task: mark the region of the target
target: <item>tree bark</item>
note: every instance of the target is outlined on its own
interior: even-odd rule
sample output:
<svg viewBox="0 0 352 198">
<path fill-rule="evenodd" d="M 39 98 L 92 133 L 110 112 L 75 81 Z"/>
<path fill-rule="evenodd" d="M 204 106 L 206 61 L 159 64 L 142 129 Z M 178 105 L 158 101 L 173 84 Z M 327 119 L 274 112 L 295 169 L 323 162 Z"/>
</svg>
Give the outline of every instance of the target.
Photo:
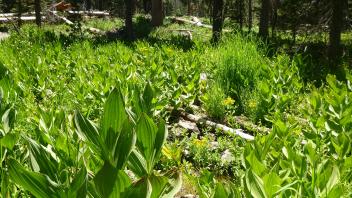
<svg viewBox="0 0 352 198">
<path fill-rule="evenodd" d="M 145 13 L 148 14 L 151 10 L 150 6 L 151 4 L 151 0 L 143 0 L 143 8 Z"/>
<path fill-rule="evenodd" d="M 271 30 L 271 35 L 273 39 L 276 35 L 276 28 L 278 16 L 279 0 L 275 0 L 273 1 L 272 2 L 272 13 L 273 11 L 272 15 Z"/>
<path fill-rule="evenodd" d="M 214 43 L 218 43 L 221 37 L 222 30 L 223 24 L 223 9 L 224 1 L 222 0 L 213 0 L 213 35 L 212 40 Z"/>
<path fill-rule="evenodd" d="M 18 8 L 18 11 L 17 9 L 18 13 L 18 20 L 17 21 L 18 27 L 21 27 L 22 25 L 21 16 L 22 18 L 22 0 L 18 0 L 18 6 L 17 4 Z"/>
<path fill-rule="evenodd" d="M 261 10 L 260 17 L 259 34 L 262 38 L 267 38 L 269 34 L 269 21 L 270 15 L 271 3 L 270 1 L 272 0 L 262 0 Z"/>
<path fill-rule="evenodd" d="M 163 12 L 163 1 L 161 0 L 152 0 L 152 9 L 151 13 L 152 17 L 152 22 L 151 22 L 154 27 L 157 27 L 163 25 L 163 21 L 164 17 Z"/>
<path fill-rule="evenodd" d="M 329 41 L 329 50 L 328 48 L 329 59 L 332 61 L 336 60 L 337 58 L 341 56 L 341 51 L 342 53 L 341 46 L 341 35 L 343 24 L 343 8 L 344 0 L 331 0 L 332 6 L 332 19 L 330 24 Z"/>
<path fill-rule="evenodd" d="M 252 0 L 249 0 L 248 3 L 248 28 L 250 32 L 252 30 L 253 22 L 253 4 Z"/>
<path fill-rule="evenodd" d="M 239 17 L 240 29 L 242 32 L 244 19 L 243 15 L 244 17 L 243 11 L 244 13 L 244 3 L 243 1 L 245 0 L 239 0 Z"/>
<path fill-rule="evenodd" d="M 92 4 L 91 0 L 86 0 L 86 8 L 87 10 L 91 10 L 92 6 Z"/>
<path fill-rule="evenodd" d="M 41 0 L 35 0 L 35 10 L 36 22 L 37 26 L 39 26 L 40 28 L 41 24 Z"/>
<path fill-rule="evenodd" d="M 125 12 L 125 31 L 127 38 L 127 39 L 132 40 L 134 39 L 133 26 L 133 17 L 135 9 L 135 0 L 125 0 L 125 7 L 126 5 Z"/>
<path fill-rule="evenodd" d="M 192 16 L 191 4 L 191 0 L 188 0 L 187 3 L 187 10 L 188 16 Z"/>
</svg>

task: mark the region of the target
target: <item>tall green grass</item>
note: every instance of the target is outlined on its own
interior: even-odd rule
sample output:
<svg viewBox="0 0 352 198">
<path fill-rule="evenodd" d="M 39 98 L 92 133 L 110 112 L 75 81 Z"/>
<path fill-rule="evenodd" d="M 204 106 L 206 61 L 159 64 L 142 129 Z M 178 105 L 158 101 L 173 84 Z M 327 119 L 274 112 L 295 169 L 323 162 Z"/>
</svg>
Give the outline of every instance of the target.
<svg viewBox="0 0 352 198">
<path fill-rule="evenodd" d="M 214 86 L 220 87 L 226 96 L 235 99 L 235 114 L 239 115 L 243 114 L 249 117 L 255 122 L 267 122 L 268 117 L 272 116 L 277 111 L 283 112 L 288 111 L 295 100 L 301 94 L 302 82 L 301 76 L 299 72 L 297 60 L 301 60 L 301 56 L 293 59 L 284 54 L 268 58 L 266 55 L 267 50 L 261 41 L 251 36 L 244 36 L 240 34 L 236 34 L 226 38 L 220 46 L 216 50 L 218 55 L 214 67 Z M 212 91 L 211 87 L 209 92 L 216 94 L 217 92 Z"/>
</svg>

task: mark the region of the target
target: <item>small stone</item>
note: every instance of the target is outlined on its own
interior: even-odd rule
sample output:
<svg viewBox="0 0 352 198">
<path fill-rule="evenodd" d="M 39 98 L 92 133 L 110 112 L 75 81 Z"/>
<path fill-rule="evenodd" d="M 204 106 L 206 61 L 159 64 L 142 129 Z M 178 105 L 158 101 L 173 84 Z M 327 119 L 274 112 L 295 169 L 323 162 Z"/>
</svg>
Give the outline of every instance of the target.
<svg viewBox="0 0 352 198">
<path fill-rule="evenodd" d="M 217 149 L 219 147 L 219 143 L 215 141 L 211 142 L 210 143 L 210 149 L 213 150 Z"/>
<path fill-rule="evenodd" d="M 199 132 L 199 130 L 196 124 L 192 122 L 183 120 L 180 120 L 178 123 L 178 125 L 188 130 L 195 132 Z"/>
<path fill-rule="evenodd" d="M 181 198 L 197 198 L 198 196 L 191 194 L 188 194 L 181 196 Z"/>
<path fill-rule="evenodd" d="M 227 149 L 222 153 L 221 159 L 224 163 L 228 163 L 234 160 L 234 156 L 233 155 L 230 151 L 231 150 Z"/>
</svg>

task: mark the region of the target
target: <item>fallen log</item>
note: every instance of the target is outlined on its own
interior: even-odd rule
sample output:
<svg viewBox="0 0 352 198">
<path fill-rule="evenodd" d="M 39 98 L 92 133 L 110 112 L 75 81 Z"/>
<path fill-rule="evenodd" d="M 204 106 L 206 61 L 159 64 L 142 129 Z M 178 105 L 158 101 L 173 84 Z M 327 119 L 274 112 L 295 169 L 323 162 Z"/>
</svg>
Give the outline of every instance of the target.
<svg viewBox="0 0 352 198">
<path fill-rule="evenodd" d="M 234 129 L 229 127 L 222 124 L 220 124 L 207 120 L 206 119 L 196 115 L 190 114 L 182 110 L 180 110 L 180 115 L 186 119 L 193 122 L 197 123 L 201 123 L 213 128 L 226 132 L 230 134 L 236 135 L 241 137 L 242 138 L 247 140 L 252 141 L 256 138 L 255 137 L 246 133 L 245 133 L 243 129 Z"/>
<path fill-rule="evenodd" d="M 266 127 L 260 126 L 257 125 L 251 122 L 247 117 L 243 116 L 234 116 L 236 123 L 240 125 L 243 128 L 250 131 L 254 131 L 258 132 L 262 134 L 267 134 L 271 132 L 271 129 Z M 204 110 L 200 107 L 196 105 L 190 105 L 189 107 L 195 111 L 199 111 L 204 112 Z M 181 97 L 187 97 L 182 95 Z"/>
<path fill-rule="evenodd" d="M 198 21 L 193 21 L 185 19 L 178 17 L 171 17 L 171 20 L 175 22 L 182 23 L 186 23 L 194 25 L 200 27 L 209 28 L 207 29 L 212 29 L 212 25 L 203 24 L 201 21 L 197 20 Z M 231 32 L 231 30 L 225 29 L 223 29 L 223 32 Z"/>
<path fill-rule="evenodd" d="M 78 14 L 92 16 L 109 16 L 110 14 L 108 12 L 104 11 L 95 11 L 91 10 L 93 11 L 67 11 L 67 13 L 72 14 Z M 0 17 L 2 18 L 9 17 L 17 17 L 18 15 L 18 13 L 0 13 Z M 27 16 L 34 17 L 35 13 L 36 12 L 27 12 L 20 14 L 23 16 Z M 57 11 L 50 11 L 57 14 L 59 12 Z M 43 12 L 40 13 L 43 15 L 45 15 L 45 13 Z"/>
<path fill-rule="evenodd" d="M 59 19 L 63 21 L 67 24 L 69 25 L 73 25 L 74 23 L 65 17 L 60 16 L 54 12 L 53 11 L 49 11 L 52 15 Z M 91 32 L 91 33 L 98 34 L 104 34 L 105 32 L 99 29 L 90 27 L 82 26 L 82 28 L 87 30 Z"/>
<path fill-rule="evenodd" d="M 18 20 L 18 17 L 0 17 L 0 23 L 5 23 Z M 35 21 L 36 17 L 34 16 L 23 16 L 19 18 L 21 19 L 19 20 L 24 21 Z M 42 16 L 42 19 L 44 20 L 47 18 L 44 16 Z"/>
<path fill-rule="evenodd" d="M 108 16 L 111 15 L 107 12 L 103 11 L 68 11 L 69 14 L 78 14 L 92 16 Z"/>
</svg>

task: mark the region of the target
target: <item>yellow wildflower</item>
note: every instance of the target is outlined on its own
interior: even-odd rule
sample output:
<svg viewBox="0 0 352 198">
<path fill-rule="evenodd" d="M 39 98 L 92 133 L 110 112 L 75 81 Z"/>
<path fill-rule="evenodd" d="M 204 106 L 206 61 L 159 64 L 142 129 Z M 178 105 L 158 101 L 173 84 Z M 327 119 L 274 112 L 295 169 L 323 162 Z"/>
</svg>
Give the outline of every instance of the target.
<svg viewBox="0 0 352 198">
<path fill-rule="evenodd" d="M 235 102 L 235 100 L 230 97 L 227 98 L 223 101 L 224 105 L 229 106 L 234 104 Z"/>
</svg>

